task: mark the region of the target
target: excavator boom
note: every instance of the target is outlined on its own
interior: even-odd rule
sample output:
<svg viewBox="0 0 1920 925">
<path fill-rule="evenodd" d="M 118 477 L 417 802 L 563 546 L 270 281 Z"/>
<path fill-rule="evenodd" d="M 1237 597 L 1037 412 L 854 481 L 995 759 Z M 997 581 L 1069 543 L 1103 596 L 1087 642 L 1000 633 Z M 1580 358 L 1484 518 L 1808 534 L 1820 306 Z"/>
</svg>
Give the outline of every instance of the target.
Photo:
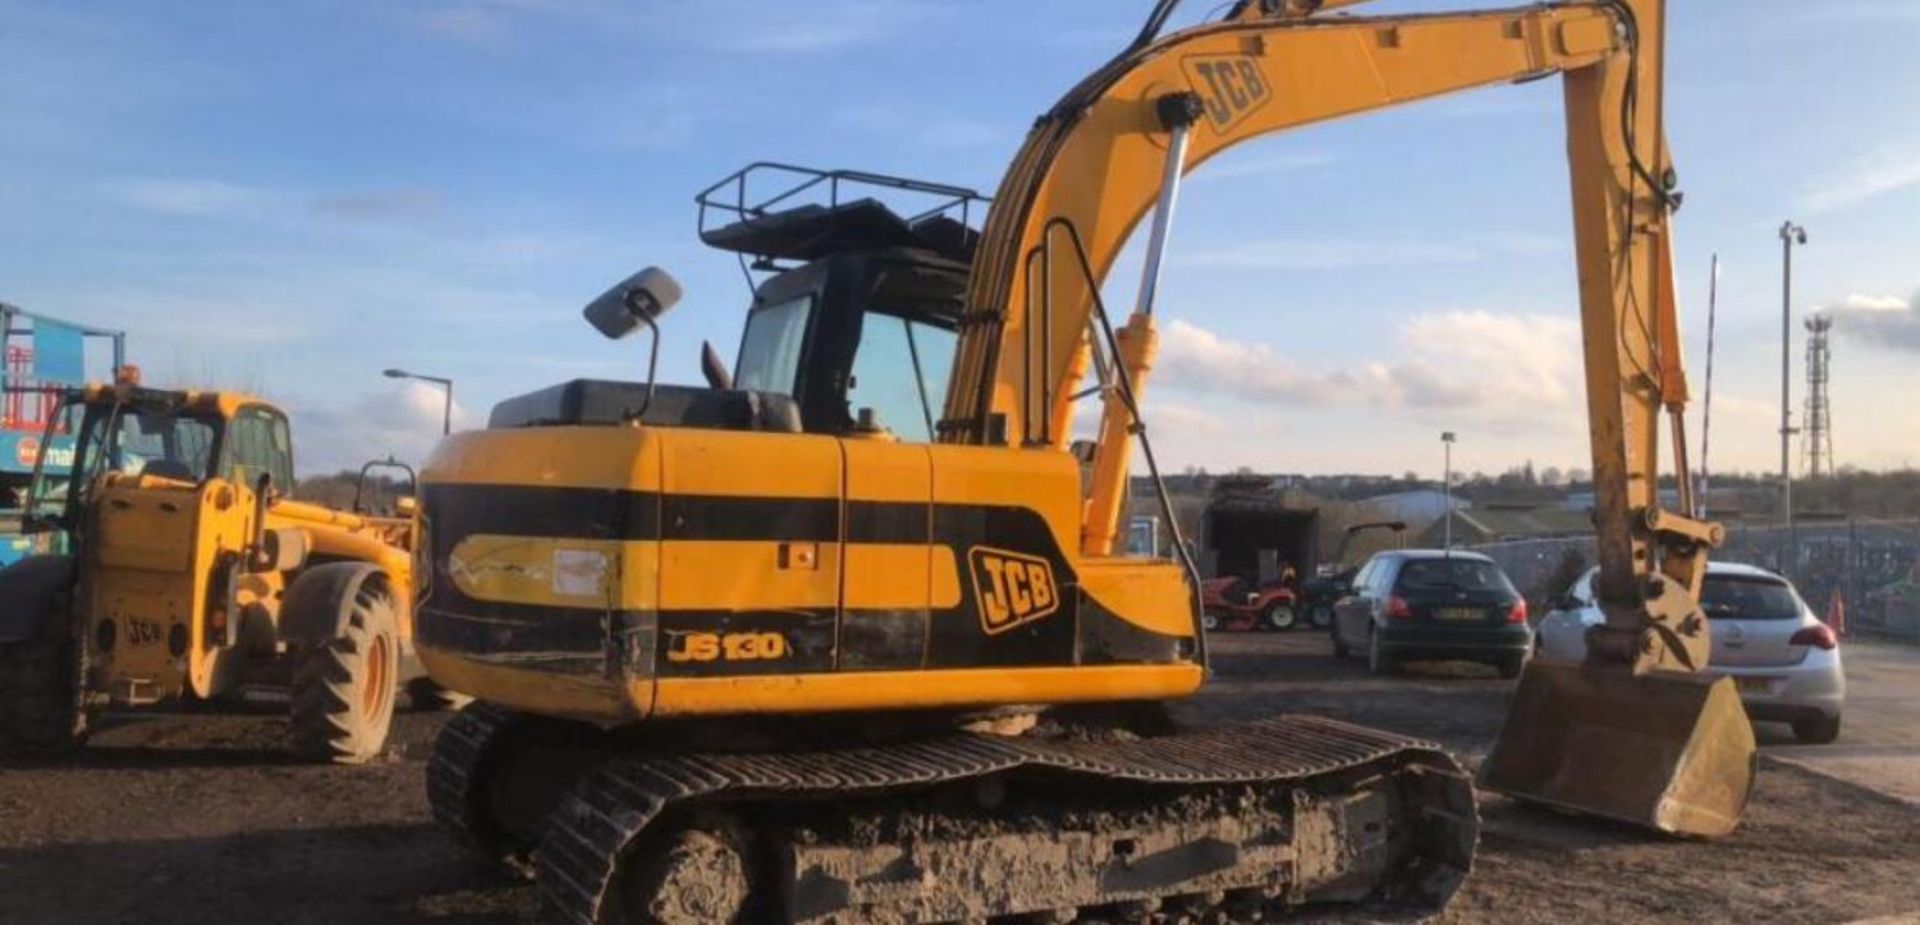
<svg viewBox="0 0 1920 925">
<path fill-rule="evenodd" d="M 1601 598 L 1608 623 L 1596 632 L 1589 666 L 1572 675 L 1543 668 L 1530 672 L 1518 700 L 1540 699 L 1510 720 L 1484 779 L 1517 794 L 1698 834 L 1720 834 L 1736 823 L 1751 783 L 1752 737 L 1729 686 L 1706 679 L 1707 627 L 1696 603 L 1708 548 L 1719 541 L 1719 528 L 1692 520 L 1681 412 L 1687 398 L 1672 277 L 1672 213 L 1680 202 L 1663 125 L 1664 0 L 1605 0 L 1490 11 L 1376 18 L 1316 16 L 1347 2 L 1247 0 L 1220 22 L 1156 37 L 1172 4 L 1162 2 L 1137 42 L 1062 98 L 1033 129 L 996 194 L 973 270 L 967 316 L 940 431 L 947 442 L 1063 448 L 1090 365 L 1104 372 L 1102 420 L 1082 527 L 1082 554 L 1112 555 L 1153 352 L 1152 283 L 1178 178 L 1228 147 L 1261 135 L 1482 86 L 1562 73 L 1594 474 Z M 1124 244 L 1156 200 L 1162 204 L 1139 300 L 1124 325 L 1108 317 L 1098 289 Z M 1658 495 L 1661 411 L 1667 411 L 1680 504 L 1664 510 Z M 1604 783 L 1580 774 L 1602 748 L 1611 768 L 1636 763 L 1635 783 Z M 1615 731 L 1650 713 L 1663 716 L 1660 749 Z M 1677 788 L 1711 795 L 1682 811 Z"/>
</svg>

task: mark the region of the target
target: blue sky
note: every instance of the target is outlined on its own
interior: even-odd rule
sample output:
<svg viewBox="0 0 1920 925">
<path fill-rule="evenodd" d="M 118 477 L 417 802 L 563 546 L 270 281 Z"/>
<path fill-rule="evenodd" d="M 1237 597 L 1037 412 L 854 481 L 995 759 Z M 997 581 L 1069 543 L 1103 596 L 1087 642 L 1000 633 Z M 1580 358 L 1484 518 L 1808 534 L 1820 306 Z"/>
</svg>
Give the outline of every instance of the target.
<svg viewBox="0 0 1920 925">
<path fill-rule="evenodd" d="M 663 379 L 694 382 L 701 339 L 732 355 L 747 295 L 734 260 L 695 241 L 693 192 L 754 159 L 894 172 L 991 190 L 1033 116 L 1129 38 L 1149 3 L 1096 2 L 441 0 L 434 2 L 0 3 L 0 301 L 131 331 L 131 353 L 157 383 L 251 388 L 293 409 L 303 471 L 331 470 L 372 454 L 422 455 L 438 428 L 438 397 L 379 377 L 396 365 L 457 379 L 461 422 L 476 426 L 494 400 L 577 375 L 638 377 L 644 345 L 601 342 L 578 318 L 579 305 L 646 263 L 671 267 L 689 293 L 666 327 Z M 1257 141 L 1220 157 L 1187 184 L 1161 304 L 1165 359 L 1148 414 L 1173 466 L 1438 474 L 1438 430 L 1460 431 L 1459 466 L 1496 472 L 1511 464 L 1586 466 L 1558 81 L 1489 90 Z M 1713 443 L 1715 468 L 1777 466 L 1779 222 L 1789 216 L 1807 225 L 1813 242 L 1797 256 L 1797 311 L 1838 306 L 1834 416 L 1840 461 L 1878 469 L 1919 461 L 1920 291 L 1920 200 L 1920 1 L 1681 0 L 1670 33 L 1669 128 L 1688 202 L 1679 219 L 1682 299 L 1695 392 L 1702 386 L 1708 254 L 1723 257 Z M 1458 3 L 1380 2 L 1380 12 L 1452 8 Z M 1132 292 L 1125 262 L 1110 286 Z"/>
</svg>

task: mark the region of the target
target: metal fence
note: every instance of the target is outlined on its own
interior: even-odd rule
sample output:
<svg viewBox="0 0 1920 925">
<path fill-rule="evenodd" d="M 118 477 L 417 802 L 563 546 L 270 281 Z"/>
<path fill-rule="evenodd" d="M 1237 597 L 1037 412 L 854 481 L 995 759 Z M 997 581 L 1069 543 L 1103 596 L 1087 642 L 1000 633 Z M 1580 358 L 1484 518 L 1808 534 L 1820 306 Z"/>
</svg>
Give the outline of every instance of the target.
<svg viewBox="0 0 1920 925">
<path fill-rule="evenodd" d="M 1903 611 L 1911 599 L 1902 595 L 1914 586 L 1916 564 L 1920 562 L 1920 520 L 1889 520 L 1858 518 L 1844 521 L 1823 521 L 1796 525 L 1789 535 L 1782 527 L 1729 524 L 1725 543 L 1711 554 L 1714 560 L 1745 563 L 1786 574 L 1816 611 L 1824 613 L 1835 592 L 1839 593 L 1854 624 L 1920 634 L 1920 611 L 1910 616 Z M 1539 606 L 1595 561 L 1591 536 L 1498 542 L 1473 547 L 1497 561 L 1531 602 Z"/>
</svg>

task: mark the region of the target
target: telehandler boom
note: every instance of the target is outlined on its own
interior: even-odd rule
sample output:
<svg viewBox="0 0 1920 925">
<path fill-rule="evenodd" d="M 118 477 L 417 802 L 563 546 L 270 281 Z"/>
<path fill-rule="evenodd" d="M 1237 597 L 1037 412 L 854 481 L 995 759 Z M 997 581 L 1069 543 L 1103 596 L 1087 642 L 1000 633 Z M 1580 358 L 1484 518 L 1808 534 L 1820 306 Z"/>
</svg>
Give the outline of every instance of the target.
<svg viewBox="0 0 1920 925">
<path fill-rule="evenodd" d="M 1680 472 L 1684 391 L 1670 277 L 1669 214 L 1678 201 L 1660 126 L 1663 1 L 1595 0 L 1492 11 L 1370 18 L 1323 15 L 1350 2 L 1240 2 L 1222 19 L 1161 35 L 1175 2 L 1161 0 L 1138 39 L 1050 108 L 1026 138 L 976 233 L 966 219 L 985 199 L 963 189 L 859 173 L 753 165 L 700 194 L 702 238 L 773 274 L 757 286 L 733 370 L 708 354 L 708 388 L 578 380 L 501 403 L 486 429 L 443 440 L 422 473 L 426 571 L 418 615 L 418 650 L 436 681 L 487 701 L 450 722 L 436 746 L 428 783 L 436 817 L 485 856 L 536 871 L 549 917 L 563 922 L 932 921 L 1177 909 L 1252 918 L 1267 904 L 1365 900 L 1442 905 L 1468 873 L 1478 825 L 1470 786 L 1456 762 L 1430 744 L 1320 719 L 1292 716 L 1233 728 L 1178 733 L 1156 705 L 1195 692 L 1205 677 L 1205 637 L 1192 562 L 1128 557 L 1114 551 L 1123 491 L 1135 443 L 1153 465 L 1140 405 L 1153 360 L 1155 292 L 1183 175 L 1231 144 L 1289 128 L 1475 87 L 1563 74 L 1609 627 L 1584 669 L 1530 670 L 1486 776 L 1510 793 L 1678 831 L 1714 835 L 1736 822 L 1751 782 L 1752 734 L 1727 682 L 1700 679 L 1707 628 L 1693 602 L 1714 528 L 1660 509 L 1655 492 L 1659 411 L 1669 411 Z M 650 328 L 680 295 L 665 273 L 649 268 L 591 303 L 586 316 L 609 337 Z M 1099 289 L 1121 246 L 1150 208 L 1155 214 L 1138 298 L 1116 326 Z M 1102 414 L 1086 487 L 1069 439 L 1077 400 L 1095 395 Z M 934 203 L 908 218 L 855 190 Z"/>
</svg>

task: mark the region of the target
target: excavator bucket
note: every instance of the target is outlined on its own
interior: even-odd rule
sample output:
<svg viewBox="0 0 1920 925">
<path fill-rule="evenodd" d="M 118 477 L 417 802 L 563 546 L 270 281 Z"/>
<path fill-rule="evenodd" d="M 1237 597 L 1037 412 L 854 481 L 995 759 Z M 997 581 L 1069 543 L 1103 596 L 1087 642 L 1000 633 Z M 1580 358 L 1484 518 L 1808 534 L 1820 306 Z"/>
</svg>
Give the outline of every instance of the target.
<svg viewBox="0 0 1920 925">
<path fill-rule="evenodd" d="M 1515 798 L 1626 821 L 1669 833 L 1708 837 L 1727 835 L 1737 826 L 1752 789 L 1756 759 L 1754 732 L 1730 678 L 1669 672 L 1635 677 L 1628 666 L 1541 663 L 1536 659 L 1523 674 L 1501 733 L 1480 771 L 1480 786 Z"/>
</svg>

